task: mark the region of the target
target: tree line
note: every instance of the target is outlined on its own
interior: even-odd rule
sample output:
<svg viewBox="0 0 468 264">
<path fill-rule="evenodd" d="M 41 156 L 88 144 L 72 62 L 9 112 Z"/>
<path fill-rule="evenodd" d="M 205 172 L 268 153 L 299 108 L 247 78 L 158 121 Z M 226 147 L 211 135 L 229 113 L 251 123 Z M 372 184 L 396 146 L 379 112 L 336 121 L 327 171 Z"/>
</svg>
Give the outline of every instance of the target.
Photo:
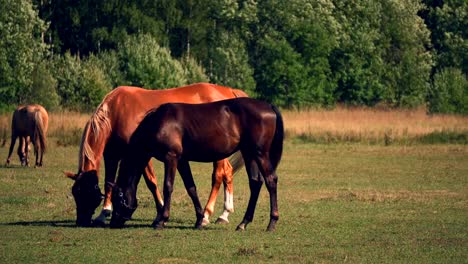
<svg viewBox="0 0 468 264">
<path fill-rule="evenodd" d="M 4 11 L 0 13 L 0 109 L 9 110 L 18 104 L 32 102 L 41 103 L 50 109 L 59 108 L 87 111 L 94 109 L 107 92 L 119 85 L 131 85 L 154 89 L 179 86 L 195 82 L 205 81 L 243 89 L 253 97 L 269 101 L 286 108 L 332 107 L 338 104 L 366 106 L 405 107 L 425 106 L 431 112 L 468 114 L 468 41 L 468 2 L 464 0 L 287 0 L 145 0 L 133 1 L 111 0 L 102 1 L 80 0 L 0 0 Z"/>
</svg>

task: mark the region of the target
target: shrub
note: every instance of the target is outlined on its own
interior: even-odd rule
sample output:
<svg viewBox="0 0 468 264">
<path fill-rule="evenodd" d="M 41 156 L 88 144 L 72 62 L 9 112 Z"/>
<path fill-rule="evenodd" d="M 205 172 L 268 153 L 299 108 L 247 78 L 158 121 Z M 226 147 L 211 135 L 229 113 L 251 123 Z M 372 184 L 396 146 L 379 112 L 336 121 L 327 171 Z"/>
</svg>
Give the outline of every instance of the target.
<svg viewBox="0 0 468 264">
<path fill-rule="evenodd" d="M 465 75 L 459 69 L 453 68 L 446 68 L 434 74 L 434 81 L 428 96 L 429 110 L 432 113 L 451 113 L 468 114 L 468 82 Z"/>
<path fill-rule="evenodd" d="M 57 92 L 57 81 L 47 67 L 51 63 L 47 61 L 43 61 L 38 64 L 32 74 L 32 89 L 28 98 L 28 103 L 35 103 L 39 104 L 43 106 L 48 110 L 55 110 L 59 107 L 60 103 L 60 98 Z"/>
<path fill-rule="evenodd" d="M 153 89 L 160 88 L 174 87 L 183 85 L 187 83 L 183 67 L 179 61 L 171 57 L 170 51 L 166 48 L 160 47 L 156 39 L 149 35 L 139 35 L 131 36 L 119 46 L 119 60 L 121 61 L 122 69 L 127 81 L 132 85 Z"/>
<path fill-rule="evenodd" d="M 187 80 L 187 83 L 189 83 L 208 82 L 209 80 L 205 73 L 205 69 L 199 64 L 196 61 L 196 60 L 191 57 L 185 57 L 185 55 L 182 59 L 182 66 L 184 70 L 185 76 Z"/>
<path fill-rule="evenodd" d="M 105 94 L 111 90 L 112 86 L 109 82 L 109 79 L 101 69 L 102 67 L 102 62 L 94 58 L 82 61 L 79 57 L 67 53 L 63 56 L 55 58 L 54 75 L 58 82 L 58 88 L 57 90 L 62 100 L 62 106 L 67 109 L 82 111 L 89 111 L 95 108 L 101 101 Z"/>
<path fill-rule="evenodd" d="M 111 84 L 107 80 L 106 76 L 99 66 L 99 65 L 89 60 L 82 65 L 81 73 L 82 72 L 79 84 L 79 92 L 81 100 L 81 109 L 87 111 L 91 111 L 97 107 L 104 97 L 112 88 Z"/>
</svg>

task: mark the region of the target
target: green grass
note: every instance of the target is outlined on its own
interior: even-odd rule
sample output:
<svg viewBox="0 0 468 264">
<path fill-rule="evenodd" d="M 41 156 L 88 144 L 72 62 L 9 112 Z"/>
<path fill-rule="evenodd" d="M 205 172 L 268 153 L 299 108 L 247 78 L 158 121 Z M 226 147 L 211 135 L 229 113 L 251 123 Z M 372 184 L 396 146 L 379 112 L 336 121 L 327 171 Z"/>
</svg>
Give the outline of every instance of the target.
<svg viewBox="0 0 468 264">
<path fill-rule="evenodd" d="M 254 221 L 245 232 L 236 232 L 235 227 L 241 220 L 250 194 L 244 170 L 234 177 L 235 212 L 230 216 L 230 225 L 211 225 L 203 230 L 192 230 L 195 219 L 193 207 L 180 178 L 176 179 L 171 219 L 166 230 L 154 231 L 150 226 L 155 214 L 153 201 L 143 182 L 138 191 L 139 207 L 125 229 L 115 230 L 107 228 L 78 228 L 74 227 L 75 209 L 70 189 L 73 182 L 62 175 L 64 170 L 76 171 L 78 147 L 60 147 L 52 144 L 45 155 L 45 167 L 39 169 L 19 167 L 16 155 L 10 168 L 0 167 L 0 263 L 7 263 L 193 263 L 247 263 L 251 262 L 296 263 L 468 263 L 468 147 L 464 145 L 381 145 L 347 144 L 325 145 L 288 140 L 285 145 L 284 156 L 279 168 L 279 199 L 280 219 L 275 233 L 264 232 L 268 223 L 269 204 L 266 189 L 262 189 Z M 192 167 L 202 203 L 207 200 L 210 188 L 211 164 L 194 164 Z M 222 196 L 219 196 L 214 219 L 222 210 Z M 2 165 L 7 155 L 7 146 L 0 149 Z M 160 183 L 162 179 L 162 166 L 155 162 Z"/>
</svg>

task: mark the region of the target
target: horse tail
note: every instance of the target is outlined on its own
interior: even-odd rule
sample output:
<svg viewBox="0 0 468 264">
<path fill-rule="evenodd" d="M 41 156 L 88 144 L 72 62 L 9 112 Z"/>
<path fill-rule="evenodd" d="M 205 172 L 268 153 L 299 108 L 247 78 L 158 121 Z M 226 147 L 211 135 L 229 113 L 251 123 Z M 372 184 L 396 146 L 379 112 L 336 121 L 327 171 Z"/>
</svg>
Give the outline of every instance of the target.
<svg viewBox="0 0 468 264">
<path fill-rule="evenodd" d="M 282 116 L 279 110 L 276 106 L 272 105 L 271 106 L 273 111 L 275 112 L 276 116 L 276 128 L 271 147 L 270 152 L 270 162 L 272 166 L 273 171 L 275 171 L 281 159 L 283 149 L 284 133 L 284 125 Z"/>
<path fill-rule="evenodd" d="M 240 151 L 238 151 L 236 152 L 228 158 L 229 162 L 231 165 L 233 169 L 233 175 L 237 173 L 245 164 L 243 158 L 243 157 Z"/>
<path fill-rule="evenodd" d="M 46 138 L 43 120 L 42 119 L 42 115 L 41 113 L 38 109 L 34 114 L 34 123 L 35 128 L 34 135 L 34 139 L 33 139 L 36 145 L 36 146 L 40 146 L 42 153 L 45 152 L 46 148 Z"/>
</svg>

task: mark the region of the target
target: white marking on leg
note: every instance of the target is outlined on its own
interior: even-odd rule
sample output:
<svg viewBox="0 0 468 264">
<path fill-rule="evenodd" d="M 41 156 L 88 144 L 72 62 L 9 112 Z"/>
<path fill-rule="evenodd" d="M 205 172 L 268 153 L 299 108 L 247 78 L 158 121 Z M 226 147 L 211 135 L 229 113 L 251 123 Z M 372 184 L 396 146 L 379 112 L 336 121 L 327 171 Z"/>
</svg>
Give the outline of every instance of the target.
<svg viewBox="0 0 468 264">
<path fill-rule="evenodd" d="M 229 223 L 228 217 L 230 213 L 229 211 L 225 210 L 224 210 L 222 214 L 222 215 L 219 216 L 218 221 L 218 223 L 220 219 L 224 220 L 227 223 Z"/>
<path fill-rule="evenodd" d="M 202 224 L 201 224 L 203 227 L 208 225 L 209 223 L 210 225 L 209 215 L 207 214 L 205 214 L 203 220 L 202 219 Z"/>
<path fill-rule="evenodd" d="M 225 188 L 224 206 L 225 211 L 230 212 L 234 212 L 234 208 L 233 197 L 232 193 L 228 192 L 227 188 L 226 190 Z"/>
</svg>

